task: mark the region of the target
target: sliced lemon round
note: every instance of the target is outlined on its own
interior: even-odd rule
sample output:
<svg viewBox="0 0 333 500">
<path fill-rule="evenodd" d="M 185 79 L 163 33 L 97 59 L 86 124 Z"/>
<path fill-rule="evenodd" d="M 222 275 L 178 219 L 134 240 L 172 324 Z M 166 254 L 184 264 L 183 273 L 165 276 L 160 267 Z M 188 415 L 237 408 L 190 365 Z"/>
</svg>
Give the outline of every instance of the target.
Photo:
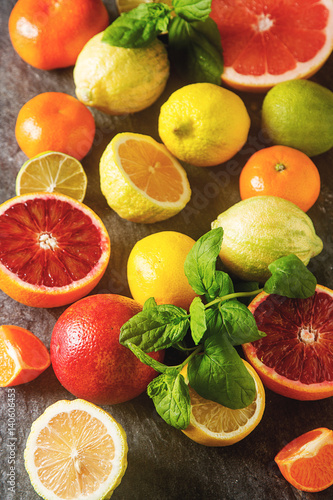
<svg viewBox="0 0 333 500">
<path fill-rule="evenodd" d="M 159 143 L 149 136 L 133 133 L 120 133 L 113 138 L 103 153 L 100 163 L 100 173 L 101 189 L 110 207 L 122 218 L 135 222 L 152 223 L 170 218 L 180 212 L 191 198 L 191 191 L 185 170 L 176 158 L 172 156 L 163 144 Z"/>
<path fill-rule="evenodd" d="M 207 446 L 229 446 L 243 439 L 254 430 L 261 420 L 265 406 L 265 391 L 262 383 L 258 375 L 249 363 L 243 360 L 244 363 L 254 380 L 256 388 L 256 397 L 250 405 L 241 409 L 231 409 L 209 400 L 204 399 L 199 395 L 189 385 L 191 404 L 191 414 L 189 426 L 182 432 L 194 441 Z M 184 375 L 186 383 L 188 383 L 187 372 L 187 364 L 181 372 Z"/>
<path fill-rule="evenodd" d="M 125 432 L 121 425 L 109 414 L 95 405 L 80 399 L 71 401 L 61 400 L 48 407 L 45 411 L 32 425 L 24 453 L 25 466 L 35 491 L 45 500 L 64 500 L 68 499 L 89 500 L 108 499 L 119 484 L 126 470 L 127 464 L 127 441 Z"/>
<path fill-rule="evenodd" d="M 56 192 L 64 194 L 73 198 L 79 201 L 83 201 L 86 192 L 87 184 L 87 177 L 81 163 L 75 158 L 63 153 L 57 152 L 46 152 L 26 161 L 18 172 L 16 180 L 16 194 L 18 195 L 36 192 Z"/>
<path fill-rule="evenodd" d="M 167 5 L 172 6 L 172 4 L 171 0 L 116 0 L 116 3 L 119 13 L 127 12 L 135 8 L 139 5 L 143 3 L 164 3 Z"/>
</svg>

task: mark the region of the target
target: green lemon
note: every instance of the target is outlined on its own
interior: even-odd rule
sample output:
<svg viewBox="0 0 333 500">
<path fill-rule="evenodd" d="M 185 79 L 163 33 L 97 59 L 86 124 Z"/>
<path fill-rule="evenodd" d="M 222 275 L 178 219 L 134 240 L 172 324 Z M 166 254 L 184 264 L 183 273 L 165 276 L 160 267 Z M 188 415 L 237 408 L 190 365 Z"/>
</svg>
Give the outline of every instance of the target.
<svg viewBox="0 0 333 500">
<path fill-rule="evenodd" d="M 278 84 L 268 92 L 263 102 L 262 113 L 262 127 L 274 143 L 292 147 L 298 149 L 309 156 L 315 156 L 324 153 L 333 147 L 333 92 L 319 84 L 306 80 L 292 80 Z"/>
<path fill-rule="evenodd" d="M 74 75 L 75 91 L 78 99 L 87 106 L 91 106 L 111 115 L 118 115 L 138 112 L 152 105 L 162 94 L 169 76 L 169 62 L 166 50 L 162 42 L 157 39 L 146 47 L 133 49 L 112 46 L 102 40 L 103 33 L 99 33 L 89 40 L 80 53 L 74 68 Z"/>
</svg>

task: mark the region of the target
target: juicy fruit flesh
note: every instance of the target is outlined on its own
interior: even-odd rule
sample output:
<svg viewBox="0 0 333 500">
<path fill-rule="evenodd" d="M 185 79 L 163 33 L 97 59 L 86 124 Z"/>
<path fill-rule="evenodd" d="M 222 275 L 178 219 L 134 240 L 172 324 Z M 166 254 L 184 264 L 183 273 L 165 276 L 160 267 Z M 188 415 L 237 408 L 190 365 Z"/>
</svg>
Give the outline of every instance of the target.
<svg viewBox="0 0 333 500">
<path fill-rule="evenodd" d="M 182 178 L 173 165 L 170 159 L 153 145 L 147 142 L 130 139 L 119 145 L 118 152 L 122 163 L 122 167 L 135 185 L 149 196 L 158 201 L 165 202 L 177 202 L 183 192 Z"/>
<path fill-rule="evenodd" d="M 98 262 L 102 254 L 100 233 L 89 217 L 66 201 L 54 199 L 45 199 L 41 198 L 14 204 L 0 216 L 0 262 L 9 270 L 15 274 L 25 282 L 35 285 L 49 287 L 62 287 L 86 277 Z"/>
<path fill-rule="evenodd" d="M 38 476 L 43 485 L 63 499 L 74 499 L 81 495 L 87 495 L 97 490 L 104 481 L 106 481 L 112 470 L 112 461 L 115 455 L 115 448 L 113 440 L 103 423 L 85 411 L 79 410 L 73 410 L 66 412 L 62 412 L 51 419 L 46 427 L 40 432 L 34 454 L 34 461 L 38 472 Z"/>
<path fill-rule="evenodd" d="M 225 66 L 232 66 L 238 74 L 259 76 L 268 73 L 272 75 L 280 75 L 296 68 L 298 62 L 304 63 L 312 59 L 325 46 L 326 37 L 323 31 L 327 25 L 329 11 L 325 6 L 315 1 L 295 2 L 287 2 L 280 0 L 269 0 L 264 3 L 265 7 L 259 2 L 244 2 L 240 0 L 213 0 L 211 17 L 217 22 L 223 43 Z M 237 11 L 237 23 L 234 18 Z"/>
<path fill-rule="evenodd" d="M 306 385 L 325 382 L 333 382 L 333 360 L 332 356 L 333 334 L 333 301 L 331 296 L 323 292 L 316 291 L 315 295 L 307 299 L 288 299 L 272 294 L 255 309 L 254 314 L 259 330 L 263 331 L 268 335 L 252 344 L 256 347 L 256 355 L 264 364 L 273 369 L 280 375 Z"/>
</svg>

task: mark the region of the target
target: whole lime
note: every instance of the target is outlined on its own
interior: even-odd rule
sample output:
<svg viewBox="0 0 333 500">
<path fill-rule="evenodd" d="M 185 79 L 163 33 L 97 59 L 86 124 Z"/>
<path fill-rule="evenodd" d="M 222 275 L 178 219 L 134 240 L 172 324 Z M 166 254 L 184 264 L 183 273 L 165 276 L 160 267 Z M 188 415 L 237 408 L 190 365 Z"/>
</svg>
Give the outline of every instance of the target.
<svg viewBox="0 0 333 500">
<path fill-rule="evenodd" d="M 333 92 L 317 83 L 307 80 L 292 80 L 278 84 L 269 91 L 264 99 L 262 109 L 262 128 L 269 136 L 273 143 L 292 147 L 298 149 L 309 156 L 314 156 L 324 153 L 333 147 Z"/>
<path fill-rule="evenodd" d="M 103 33 L 99 33 L 86 44 L 78 56 L 74 71 L 75 92 L 79 100 L 86 105 L 93 107 L 112 115 L 118 115 L 138 112 L 152 105 L 162 93 L 166 85 L 169 75 L 169 62 L 167 52 L 162 42 L 157 39 L 146 47 L 133 49 L 112 46 L 102 41 Z"/>
</svg>

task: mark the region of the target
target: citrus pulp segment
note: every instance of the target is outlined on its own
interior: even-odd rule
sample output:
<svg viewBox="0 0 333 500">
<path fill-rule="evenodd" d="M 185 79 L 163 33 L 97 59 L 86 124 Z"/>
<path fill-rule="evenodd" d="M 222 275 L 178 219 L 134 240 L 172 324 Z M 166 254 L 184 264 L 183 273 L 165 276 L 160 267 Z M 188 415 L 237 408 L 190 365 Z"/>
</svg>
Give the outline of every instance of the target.
<svg viewBox="0 0 333 500">
<path fill-rule="evenodd" d="M 248 407 L 240 409 L 230 409 L 212 401 L 206 400 L 199 395 L 190 387 L 191 408 L 190 425 L 182 432 L 194 441 L 207 446 L 228 446 L 240 441 L 250 434 L 260 422 L 262 418 L 265 406 L 265 393 L 263 385 L 259 377 L 250 364 L 243 360 L 246 367 L 252 376 L 254 380 L 256 388 L 256 395 L 254 400 Z M 188 385 L 187 370 L 187 364 L 181 372 L 184 376 Z"/>
<path fill-rule="evenodd" d="M 316 400 L 333 396 L 333 291 L 321 285 L 317 285 L 315 294 L 307 299 L 292 299 L 272 294 L 261 293 L 252 301 L 249 307 L 254 316 L 259 330 L 265 332 L 266 336 L 255 342 L 244 344 L 243 348 L 246 358 L 256 370 L 266 387 L 284 396 L 300 400 Z"/>
<path fill-rule="evenodd" d="M 270 0 L 263 2 L 256 0 L 249 2 L 245 2 L 241 0 L 213 0 L 211 16 L 218 26 L 220 33 L 224 59 L 224 70 L 222 74 L 223 81 L 229 85 L 240 90 L 255 91 L 265 91 L 277 83 L 298 78 L 307 78 L 314 74 L 327 60 L 332 51 L 333 45 L 333 12 L 331 0 L 305 0 L 301 2 L 295 2 L 291 0 Z"/>
<path fill-rule="evenodd" d="M 127 456 L 128 446 L 125 432 L 121 425 L 108 413 L 96 406 L 83 400 L 77 399 L 72 401 L 62 400 L 55 403 L 48 407 L 42 415 L 33 422 L 24 453 L 25 466 L 33 486 L 38 494 L 46 500 L 68 500 L 72 499 L 81 500 L 99 500 L 110 498 L 115 488 L 119 485 L 127 467 Z"/>
<path fill-rule="evenodd" d="M 104 273 L 110 257 L 110 240 L 105 227 L 100 219 L 91 209 L 74 199 L 58 193 L 33 193 L 15 197 L 2 204 L 0 208 L 0 288 L 12 298 L 26 305 L 38 307 L 56 307 L 73 302 L 87 294 L 95 287 Z"/>
<path fill-rule="evenodd" d="M 0 328 L 0 387 L 5 387 L 17 385 L 28 382 L 34 379 L 50 366 L 50 356 L 47 349 L 40 339 L 36 337 L 33 333 L 21 327 L 10 325 L 2 325 Z"/>
<path fill-rule="evenodd" d="M 63 153 L 55 152 L 46 152 L 31 159 L 25 162 L 19 171 L 16 180 L 16 195 L 38 192 L 58 192 L 74 198 L 79 201 L 83 201 L 86 192 L 87 184 L 87 177 L 81 163 L 75 158 Z"/>
<path fill-rule="evenodd" d="M 191 191 L 185 170 L 177 160 L 169 152 L 164 145 L 159 143 L 149 136 L 132 133 L 123 133 L 115 135 L 105 150 L 101 158 L 100 165 L 101 189 L 109 205 L 120 217 L 134 222 L 151 223 L 167 219 L 177 214 L 185 207 L 191 196 Z"/>
<path fill-rule="evenodd" d="M 286 445 L 275 457 L 275 461 L 284 477 L 288 481 L 295 487 L 303 491 L 314 492 L 322 491 L 333 485 L 333 430 L 323 428 L 317 428 L 299 436 Z"/>
</svg>

